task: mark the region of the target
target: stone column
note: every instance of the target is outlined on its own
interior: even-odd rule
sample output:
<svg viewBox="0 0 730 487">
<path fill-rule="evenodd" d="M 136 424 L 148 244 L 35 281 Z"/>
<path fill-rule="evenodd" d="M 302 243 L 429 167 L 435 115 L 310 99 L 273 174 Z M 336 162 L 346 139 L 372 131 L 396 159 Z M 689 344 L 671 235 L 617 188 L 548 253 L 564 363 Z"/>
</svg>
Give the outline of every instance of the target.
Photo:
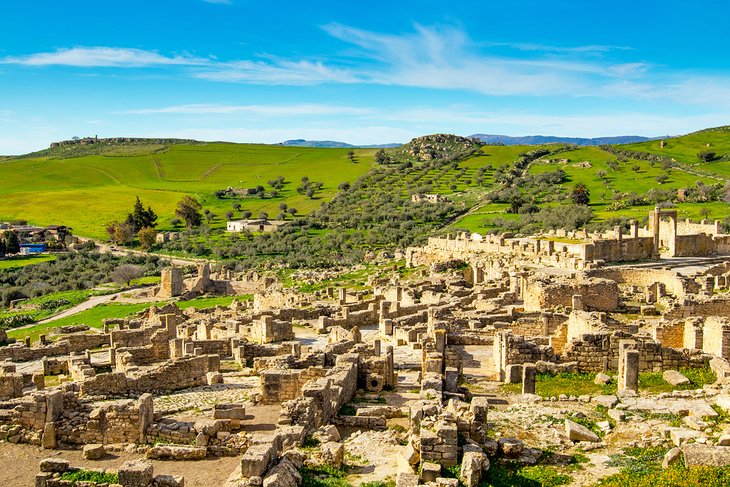
<svg viewBox="0 0 730 487">
<path fill-rule="evenodd" d="M 434 331 L 434 336 L 435 348 L 437 352 L 441 353 L 445 353 L 446 345 L 446 330 L 442 329 L 438 329 Z"/>
<path fill-rule="evenodd" d="M 638 238 L 639 234 L 639 222 L 636 220 L 630 220 L 631 232 L 631 237 L 634 238 Z"/>
<path fill-rule="evenodd" d="M 339 288 L 338 291 L 338 300 L 340 305 L 346 304 L 347 300 L 347 293 L 345 288 Z"/>
<path fill-rule="evenodd" d="M 397 382 L 395 374 L 394 365 L 394 354 L 392 345 L 386 348 L 386 365 L 385 382 L 385 386 L 389 388 L 394 388 Z"/>
<path fill-rule="evenodd" d="M 639 363 L 639 351 L 635 350 L 627 350 L 624 351 L 622 363 L 623 361 L 622 373 L 619 377 L 619 381 L 618 388 L 619 392 L 629 390 L 636 392 L 638 391 Z"/>
<path fill-rule="evenodd" d="M 380 356 L 381 354 L 381 343 L 382 343 L 380 339 L 375 339 L 374 342 L 373 346 L 374 348 L 374 355 L 376 356 Z"/>
<path fill-rule="evenodd" d="M 655 207 L 653 211 L 649 214 L 649 223 L 652 231 L 653 237 L 653 247 L 652 256 L 655 258 L 659 256 L 660 229 L 660 208 Z"/>
<path fill-rule="evenodd" d="M 572 298 L 572 307 L 574 311 L 582 311 L 585 309 L 584 308 L 581 295 L 573 295 Z"/>
<path fill-rule="evenodd" d="M 532 364 L 524 364 L 522 372 L 522 394 L 535 394 L 536 378 L 536 367 Z"/>
</svg>

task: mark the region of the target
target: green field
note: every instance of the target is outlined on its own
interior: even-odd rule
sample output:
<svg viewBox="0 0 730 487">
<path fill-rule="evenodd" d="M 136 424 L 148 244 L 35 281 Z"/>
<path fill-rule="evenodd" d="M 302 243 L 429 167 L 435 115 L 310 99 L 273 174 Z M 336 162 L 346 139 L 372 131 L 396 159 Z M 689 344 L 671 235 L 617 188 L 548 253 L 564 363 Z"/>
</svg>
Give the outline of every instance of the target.
<svg viewBox="0 0 730 487">
<path fill-rule="evenodd" d="M 652 210 L 653 205 L 634 206 L 613 211 L 608 207 L 614 200 L 614 194 L 638 193 L 643 194 L 653 189 L 676 191 L 680 188 L 695 187 L 698 182 L 708 185 L 717 184 L 719 179 L 709 176 L 696 175 L 678 168 L 663 169 L 661 163 L 631 159 L 620 163 L 616 156 L 597 147 L 582 147 L 560 153 L 549 158 L 554 159 L 568 159 L 567 163 L 548 163 L 533 162 L 528 169 L 527 174 L 538 174 L 555 171 L 561 168 L 566 174 L 565 181 L 550 190 L 569 192 L 576 183 L 584 183 L 590 192 L 590 204 L 598 222 L 618 216 L 642 220 Z M 518 215 L 506 213 L 508 205 L 503 203 L 488 203 L 481 206 L 452 224 L 451 228 L 468 230 L 474 232 L 484 232 L 493 228 L 487 223 L 495 216 L 507 221 L 517 219 Z M 703 209 L 708 209 L 710 219 L 722 219 L 728 216 L 729 210 L 728 204 L 721 202 L 706 202 L 704 203 L 678 203 L 677 208 L 679 218 L 703 219 Z M 724 133 L 722 140 L 730 148 L 730 133 Z M 661 175 L 666 175 L 667 179 L 659 184 L 656 178 Z M 610 167 L 611 160 L 618 164 L 616 171 Z M 730 166 L 729 162 L 718 162 L 713 164 Z M 529 150 L 528 146 L 520 150 Z M 546 206 L 555 205 L 547 202 Z"/>
<path fill-rule="evenodd" d="M 0 260 L 0 270 L 12 269 L 40 263 L 53 261 L 56 257 L 53 255 L 44 254 L 40 255 L 22 256 L 10 257 Z"/>
<path fill-rule="evenodd" d="M 618 146 L 629 150 L 651 153 L 668 157 L 702 170 L 720 175 L 727 179 L 730 175 L 730 136 L 730 126 L 703 130 L 682 136 L 668 139 L 664 141 L 664 147 L 661 146 L 661 141 L 652 141 Z M 716 153 L 716 160 L 708 163 L 701 162 L 696 155 L 704 150 Z"/>
<path fill-rule="evenodd" d="M 7 330 L 8 337 L 20 340 L 30 336 L 31 341 L 37 341 L 39 336 L 61 326 L 84 324 L 93 328 L 101 328 L 104 319 L 115 318 L 123 318 L 144 310 L 154 305 L 162 306 L 167 302 L 155 303 L 150 302 L 146 303 L 123 304 L 111 303 L 98 305 L 90 309 L 56 320 L 19 329 Z M 234 299 L 244 301 L 253 299 L 252 295 L 243 295 L 241 296 L 228 296 L 196 299 L 175 302 L 182 310 L 191 307 L 202 309 L 218 306 L 229 306 Z"/>
<path fill-rule="evenodd" d="M 0 221 L 24 219 L 36 225 L 64 224 L 73 228 L 74 234 L 99 238 L 105 238 L 104 224 L 115 219 L 124 219 L 131 210 L 136 195 L 159 214 L 159 228 L 165 229 L 173 216 L 176 203 L 185 194 L 194 195 L 217 216 L 211 226 L 224 226 L 226 212 L 232 209 L 233 200 L 227 198 L 219 199 L 213 196 L 213 191 L 230 187 L 248 188 L 260 185 L 270 190 L 267 182 L 281 175 L 287 182 L 278 197 L 269 199 L 247 198 L 239 200 L 243 210 L 251 211 L 254 217 L 261 211 L 267 211 L 272 218 L 278 214 L 280 202 L 285 202 L 302 214 L 310 211 L 335 194 L 340 183 L 353 180 L 369 171 L 373 163 L 374 150 L 355 150 L 355 163 L 349 160 L 346 149 L 326 149 L 226 143 L 194 144 L 173 144 L 162 149 L 157 146 L 120 147 L 118 151 L 70 158 L 28 158 L 9 160 L 0 163 L 0 196 L 3 200 L 0 210 Z M 311 199 L 295 191 L 303 175 L 324 183 L 322 190 Z"/>
</svg>

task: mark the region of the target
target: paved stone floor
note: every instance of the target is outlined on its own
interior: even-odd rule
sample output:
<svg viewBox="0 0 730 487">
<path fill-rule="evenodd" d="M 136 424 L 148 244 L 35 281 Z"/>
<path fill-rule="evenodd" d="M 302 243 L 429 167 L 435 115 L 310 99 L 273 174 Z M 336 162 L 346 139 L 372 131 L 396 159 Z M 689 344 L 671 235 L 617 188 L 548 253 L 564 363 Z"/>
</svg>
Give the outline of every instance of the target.
<svg viewBox="0 0 730 487">
<path fill-rule="evenodd" d="M 259 377 L 244 377 L 244 382 L 233 384 L 220 384 L 193 388 L 167 395 L 157 396 L 153 399 L 155 412 L 166 414 L 195 409 L 202 411 L 211 410 L 216 403 L 241 403 L 250 400 L 250 396 L 259 390 Z"/>
</svg>

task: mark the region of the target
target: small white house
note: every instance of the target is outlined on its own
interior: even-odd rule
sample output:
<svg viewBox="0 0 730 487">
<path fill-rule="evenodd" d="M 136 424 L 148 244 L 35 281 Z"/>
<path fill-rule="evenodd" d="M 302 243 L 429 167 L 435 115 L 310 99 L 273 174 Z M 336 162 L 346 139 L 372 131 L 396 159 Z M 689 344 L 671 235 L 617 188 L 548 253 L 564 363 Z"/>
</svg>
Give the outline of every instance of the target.
<svg viewBox="0 0 730 487">
<path fill-rule="evenodd" d="M 236 220 L 227 222 L 227 232 L 240 232 L 246 230 L 253 232 L 271 232 L 288 223 L 287 221 L 282 221 L 263 219 L 258 219 L 254 220 Z"/>
</svg>

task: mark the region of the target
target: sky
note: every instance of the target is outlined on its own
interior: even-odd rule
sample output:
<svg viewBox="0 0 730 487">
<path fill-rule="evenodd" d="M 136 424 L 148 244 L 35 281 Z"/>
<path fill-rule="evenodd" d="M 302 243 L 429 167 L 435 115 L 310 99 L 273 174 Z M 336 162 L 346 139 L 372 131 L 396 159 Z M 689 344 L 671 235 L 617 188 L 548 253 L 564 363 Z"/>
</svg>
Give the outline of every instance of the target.
<svg viewBox="0 0 730 487">
<path fill-rule="evenodd" d="M 277 143 L 288 139 L 335 140 L 359 145 L 401 142 L 430 133 L 578 136 L 675 135 L 730 123 L 730 4 L 722 0 L 542 1 L 365 1 L 157 0 L 153 1 L 7 0 L 0 2 L 0 154 L 18 154 L 43 149 L 53 141 L 88 136 L 111 137 L 173 137 L 240 142 Z"/>
</svg>

